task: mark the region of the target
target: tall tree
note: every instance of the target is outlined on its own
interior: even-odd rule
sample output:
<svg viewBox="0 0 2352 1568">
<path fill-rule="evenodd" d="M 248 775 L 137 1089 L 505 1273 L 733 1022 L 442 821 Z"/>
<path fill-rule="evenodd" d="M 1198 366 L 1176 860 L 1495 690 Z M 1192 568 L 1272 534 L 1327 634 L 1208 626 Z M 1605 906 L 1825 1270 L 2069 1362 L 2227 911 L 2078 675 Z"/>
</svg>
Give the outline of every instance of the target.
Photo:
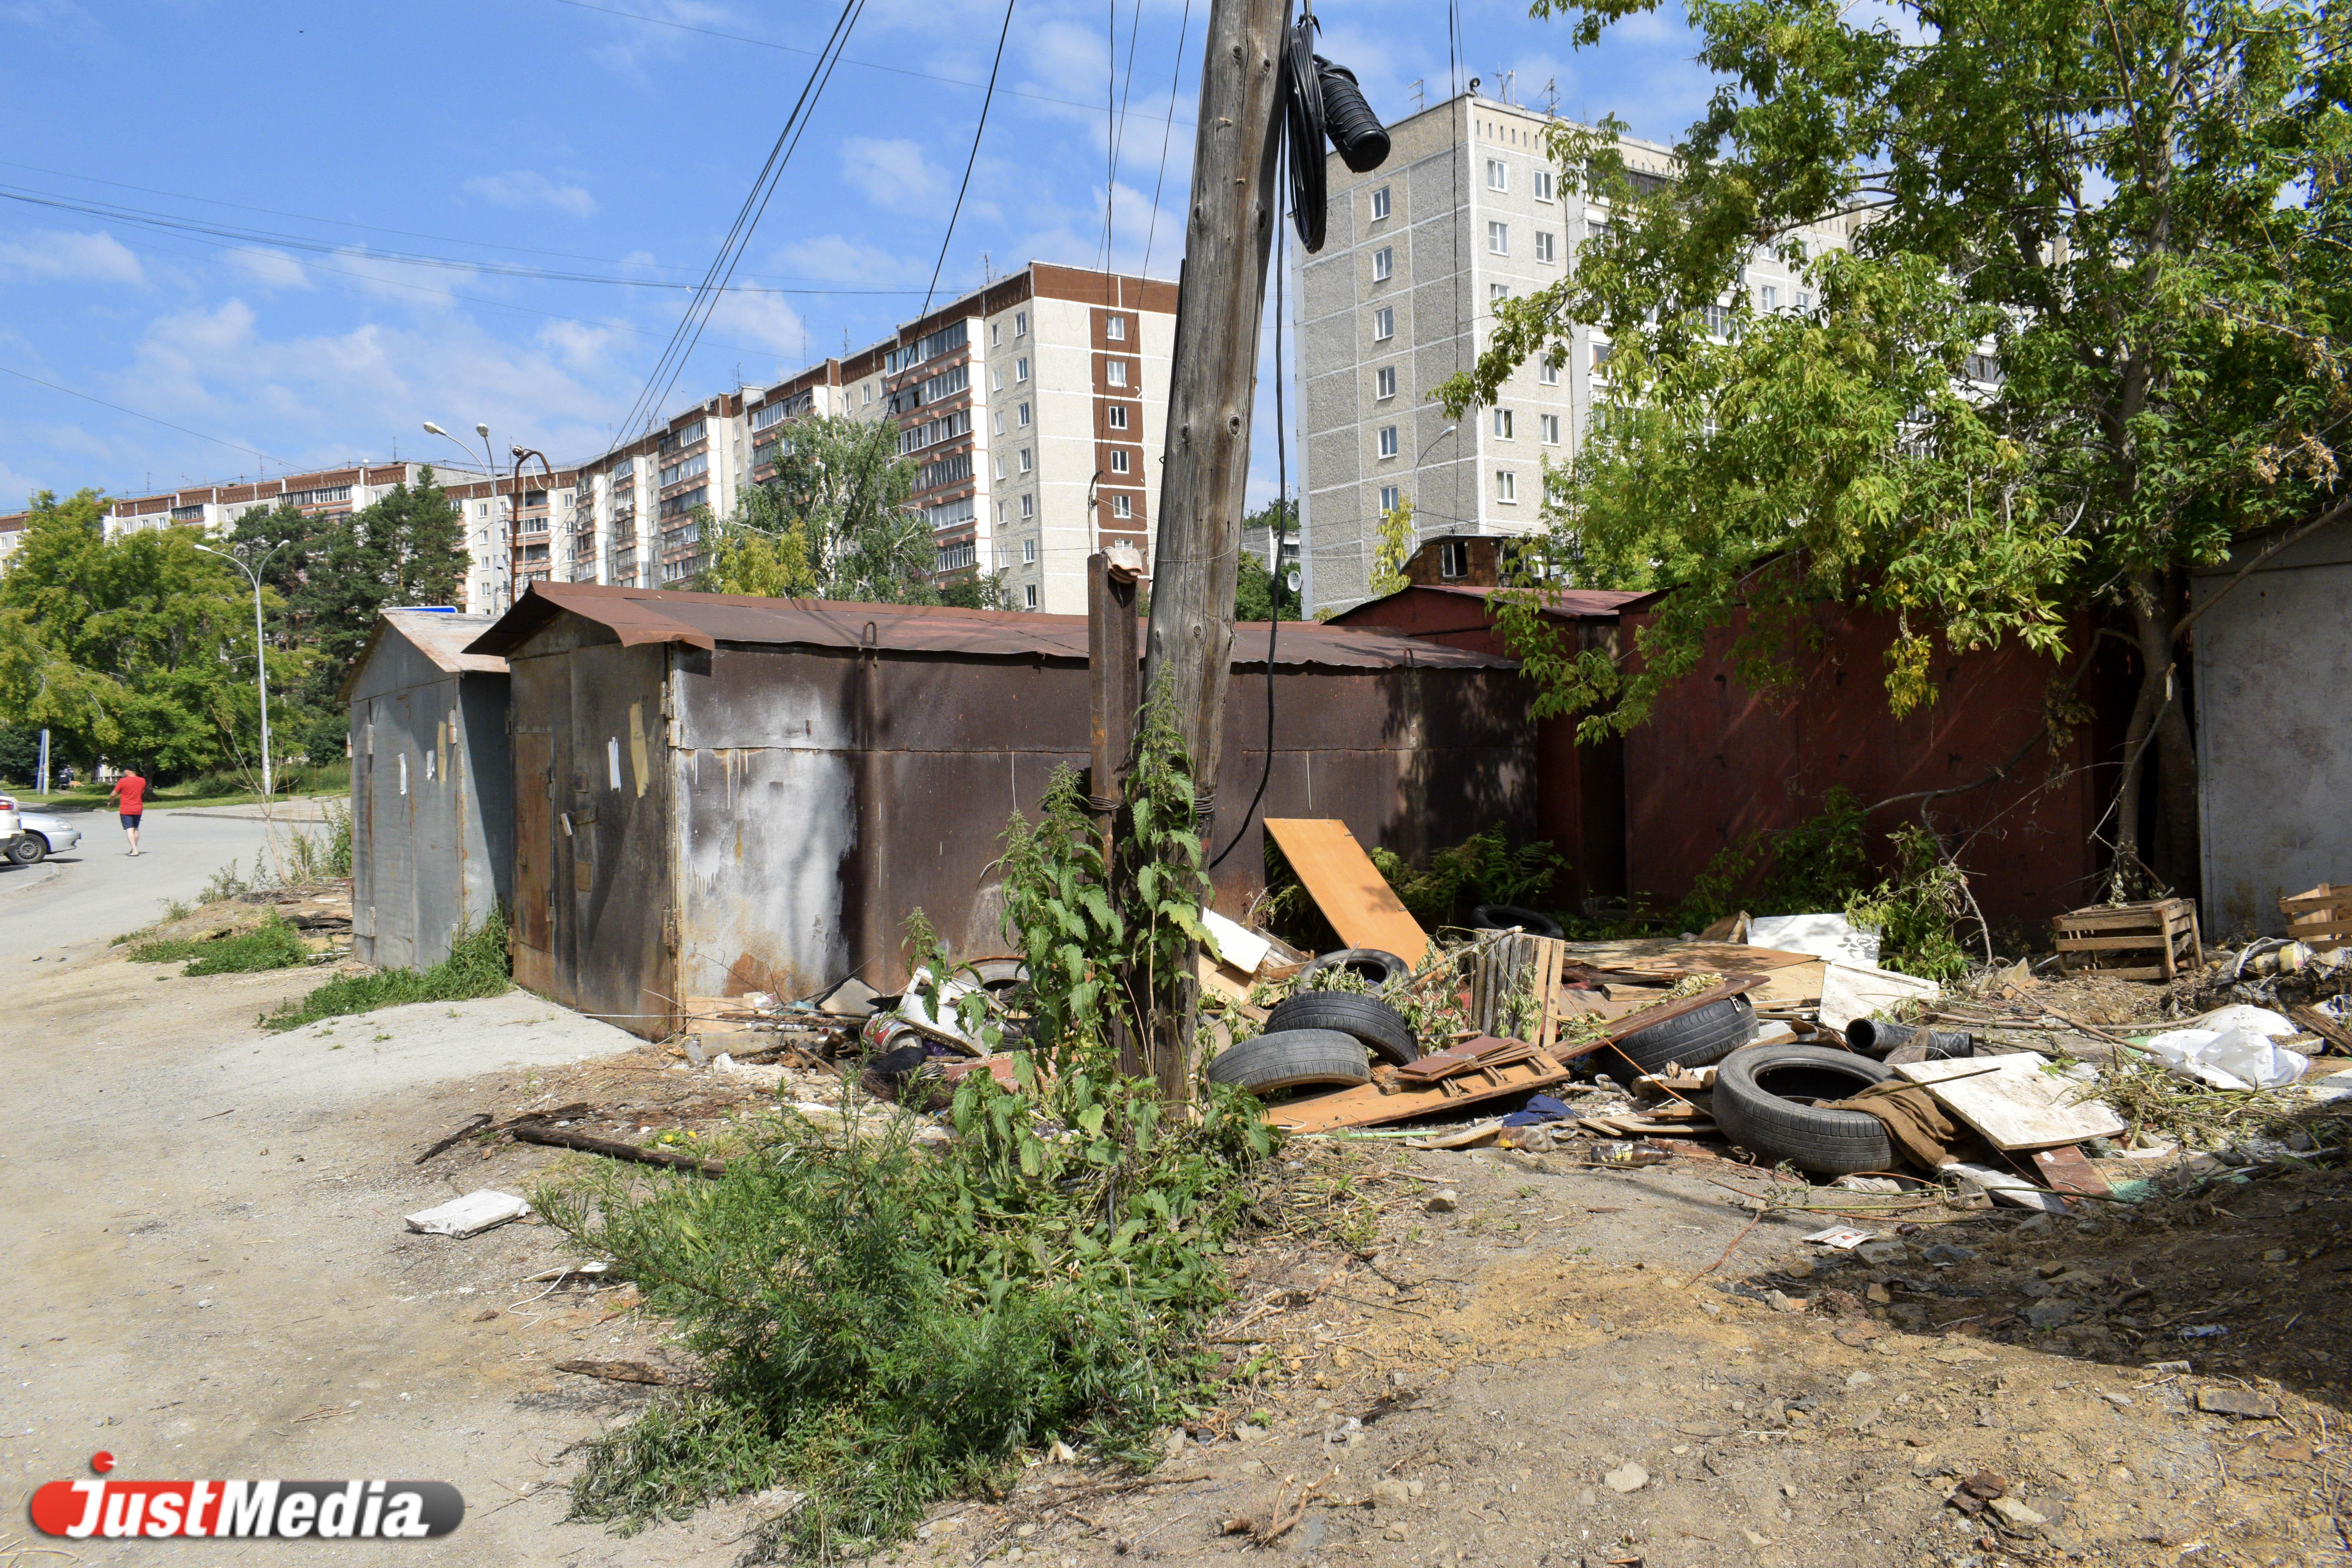
<svg viewBox="0 0 2352 1568">
<path fill-rule="evenodd" d="M 942 584 L 939 579 L 939 552 L 929 521 L 909 505 L 918 465 L 898 456 L 897 429 L 888 424 L 846 416 L 816 416 L 795 422 L 777 447 L 777 473 L 768 483 L 742 490 L 737 511 L 725 521 L 702 520 L 713 545 L 711 564 L 698 580 L 705 591 L 894 604 L 961 603 L 978 607 L 1001 607 L 1001 594 L 992 576 L 976 584 Z"/>
<path fill-rule="evenodd" d="M 1789 630 L 1811 603 L 1859 598 L 1899 618 L 1886 688 L 1897 712 L 1928 700 L 1931 638 L 1965 649 L 2014 637 L 2053 653 L 2068 647 L 2073 613 L 2104 600 L 2126 622 L 2140 671 L 2114 831 L 2119 869 L 2139 864 L 2138 770 L 2152 754 L 2169 871 L 2184 881 L 2194 863 L 2195 751 L 2182 698 L 2188 572 L 2347 515 L 2336 446 L 2352 403 L 2341 355 L 2347 141 L 2346 14 L 2303 0 L 1900 0 L 1866 11 L 1820 0 L 1685 0 L 1717 91 L 1676 148 L 1678 178 L 1637 191 L 1614 144 L 1621 125 L 1554 132 L 1550 151 L 1568 180 L 1610 200 L 1612 213 L 1559 285 L 1499 307 L 1490 347 L 1443 395 L 1453 412 L 1495 397 L 1511 370 L 1536 355 L 1565 359 L 1573 324 L 1599 326 L 1611 342 L 1607 401 L 1577 462 L 1553 480 L 1552 563 L 1567 580 L 1677 589 L 1643 643 L 1640 675 L 1549 651 L 1532 595 L 1505 595 L 1505 626 L 1544 680 L 1546 711 L 1600 706 L 1593 724 L 1638 722 L 1660 687 L 1690 668 L 1708 631 L 1747 615 L 1740 651 L 1754 676 L 1784 671 Z M 1811 310 L 1760 311 L 1742 271 L 1760 250 L 1803 268 Z M 1536 13 L 1572 17 L 1580 47 L 1656 0 L 1536 0 Z M 1806 226 L 1844 214 L 1845 246 L 1805 246 Z"/>
</svg>

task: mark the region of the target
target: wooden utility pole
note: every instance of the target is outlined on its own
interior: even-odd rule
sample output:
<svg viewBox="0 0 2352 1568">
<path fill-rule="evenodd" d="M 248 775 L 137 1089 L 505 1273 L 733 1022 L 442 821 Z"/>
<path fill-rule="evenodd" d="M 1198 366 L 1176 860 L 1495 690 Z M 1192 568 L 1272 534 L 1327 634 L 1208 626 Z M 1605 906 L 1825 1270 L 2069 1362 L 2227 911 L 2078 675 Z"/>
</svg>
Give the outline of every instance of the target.
<svg viewBox="0 0 2352 1568">
<path fill-rule="evenodd" d="M 1170 701 L 1203 802 L 1198 826 L 1204 842 L 1213 835 L 1213 793 L 1219 767 L 1263 303 L 1270 246 L 1283 208 L 1276 186 L 1278 75 L 1289 0 L 1214 0 L 1209 18 L 1174 351 L 1144 675 L 1146 700 Z M 1154 1021 L 1150 1053 L 1163 1091 L 1178 1099 L 1191 1095 L 1196 988 L 1189 972 L 1177 984 L 1180 1005 Z"/>
</svg>

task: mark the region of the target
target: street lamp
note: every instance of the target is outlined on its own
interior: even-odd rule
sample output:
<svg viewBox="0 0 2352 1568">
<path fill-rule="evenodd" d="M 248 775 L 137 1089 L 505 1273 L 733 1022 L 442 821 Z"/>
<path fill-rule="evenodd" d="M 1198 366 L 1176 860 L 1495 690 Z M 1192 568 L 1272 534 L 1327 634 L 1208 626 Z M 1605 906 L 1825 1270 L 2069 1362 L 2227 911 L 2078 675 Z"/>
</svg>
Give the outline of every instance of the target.
<svg viewBox="0 0 2352 1568">
<path fill-rule="evenodd" d="M 246 574 L 252 584 L 254 595 L 257 654 L 257 672 L 260 706 L 260 740 L 264 800 L 274 799 L 273 777 L 270 752 L 260 570 L 275 553 L 291 541 L 282 541 L 262 555 L 258 563 L 250 566 L 237 555 L 198 543 L 194 548 L 229 561 Z"/>
<path fill-rule="evenodd" d="M 514 585 L 522 582 L 523 574 L 519 536 L 523 498 L 521 471 L 527 458 L 536 458 L 541 465 L 547 482 L 551 525 L 552 502 L 555 477 L 549 460 L 539 451 L 516 445 L 509 447 L 512 461 L 511 494 L 509 516 L 509 603 L 514 597 Z M 549 574 L 553 579 L 552 530 L 551 525 Z"/>
<path fill-rule="evenodd" d="M 496 459 L 488 439 L 489 432 L 486 422 L 478 422 L 475 426 L 477 435 L 484 441 L 486 479 L 494 486 L 497 469 Z M 441 437 L 457 446 L 471 462 L 471 450 L 462 441 L 436 423 L 428 420 L 424 422 L 423 427 L 426 433 Z M 507 521 L 508 536 L 499 553 L 509 573 L 508 599 L 511 599 L 512 516 Z M 495 574 L 492 584 L 492 609 L 498 609 L 499 584 Z"/>
</svg>

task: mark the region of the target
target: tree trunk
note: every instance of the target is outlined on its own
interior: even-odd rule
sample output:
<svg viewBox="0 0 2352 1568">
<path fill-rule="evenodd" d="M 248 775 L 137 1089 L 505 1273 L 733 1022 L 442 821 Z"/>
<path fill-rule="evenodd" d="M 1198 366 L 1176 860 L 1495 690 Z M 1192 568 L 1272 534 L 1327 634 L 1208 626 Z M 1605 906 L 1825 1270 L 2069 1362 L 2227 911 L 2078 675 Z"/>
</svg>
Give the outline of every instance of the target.
<svg viewBox="0 0 2352 1568">
<path fill-rule="evenodd" d="M 2140 689 L 2124 742 L 2124 766 L 2117 788 L 2115 867 L 2110 884 L 2111 897 L 2132 897 L 2152 890 L 2140 885 L 2147 877 L 2163 877 L 2179 891 L 2195 894 L 2199 862 L 2197 752 L 2184 702 L 2186 674 L 2178 668 L 2171 628 L 2179 622 L 2176 587 L 2168 574 L 2149 571 L 2134 574 L 2127 595 L 2142 668 Z M 2154 866 L 2140 830 L 2144 783 L 2152 766 L 2155 772 L 2164 865 Z"/>
</svg>

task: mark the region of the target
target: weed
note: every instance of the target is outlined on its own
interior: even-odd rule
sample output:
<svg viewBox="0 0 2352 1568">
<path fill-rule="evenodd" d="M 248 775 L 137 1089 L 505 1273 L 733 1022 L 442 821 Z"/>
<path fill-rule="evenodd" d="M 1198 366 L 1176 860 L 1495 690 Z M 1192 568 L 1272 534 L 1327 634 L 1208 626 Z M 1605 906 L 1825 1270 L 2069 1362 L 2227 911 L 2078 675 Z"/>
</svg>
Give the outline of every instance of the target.
<svg viewBox="0 0 2352 1568">
<path fill-rule="evenodd" d="M 1547 894 L 1567 863 L 1549 841 L 1536 840 L 1513 848 L 1500 823 L 1454 846 L 1434 851 L 1426 868 L 1414 868 L 1391 851 L 1379 847 L 1370 851 L 1373 863 L 1407 909 L 1428 923 L 1444 924 L 1460 921 L 1475 904 L 1491 903 L 1526 906 Z"/>
<path fill-rule="evenodd" d="M 215 870 L 198 895 L 199 905 L 235 899 L 249 889 L 251 884 L 241 875 L 236 862 L 233 860 Z"/>
<path fill-rule="evenodd" d="M 331 981 L 297 1001 L 289 1001 L 258 1021 L 272 1032 L 281 1032 L 335 1016 L 364 1013 L 384 1007 L 419 1002 L 450 1002 L 500 994 L 511 987 L 504 912 L 496 910 L 481 926 L 461 928 L 454 937 L 450 957 L 427 970 L 381 970 Z"/>
<path fill-rule="evenodd" d="M 189 961 L 186 976 L 258 972 L 299 965 L 310 957 L 291 927 L 274 915 L 258 926 L 234 934 L 175 941 L 148 940 L 134 946 L 129 955 L 133 961 L 150 963 Z"/>
</svg>

